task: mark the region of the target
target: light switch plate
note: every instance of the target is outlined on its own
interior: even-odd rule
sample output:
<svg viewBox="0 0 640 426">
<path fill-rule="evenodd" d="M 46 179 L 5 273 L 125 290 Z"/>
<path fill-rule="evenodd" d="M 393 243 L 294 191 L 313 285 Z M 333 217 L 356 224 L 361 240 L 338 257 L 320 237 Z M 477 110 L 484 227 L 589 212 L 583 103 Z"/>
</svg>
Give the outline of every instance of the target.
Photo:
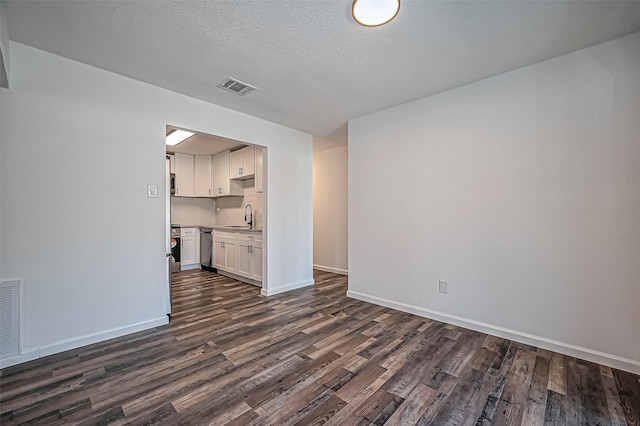
<svg viewBox="0 0 640 426">
<path fill-rule="evenodd" d="M 147 197 L 150 198 L 157 198 L 158 196 L 158 186 L 154 184 L 148 184 L 147 187 Z"/>
<path fill-rule="evenodd" d="M 439 280 L 439 292 L 441 293 L 448 294 L 448 281 L 444 280 Z"/>
</svg>

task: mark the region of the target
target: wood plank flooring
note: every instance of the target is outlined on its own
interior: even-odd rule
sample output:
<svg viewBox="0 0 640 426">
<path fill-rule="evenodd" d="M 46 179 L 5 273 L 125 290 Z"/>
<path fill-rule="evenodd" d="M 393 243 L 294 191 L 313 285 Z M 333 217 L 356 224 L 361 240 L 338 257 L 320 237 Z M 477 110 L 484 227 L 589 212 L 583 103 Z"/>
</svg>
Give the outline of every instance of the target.
<svg viewBox="0 0 640 426">
<path fill-rule="evenodd" d="M 0 425 L 28 424 L 135 425 L 145 424 L 184 425 L 536 425 L 640 425 L 640 377 L 614 369 L 345 297 L 347 277 L 315 271 L 316 286 L 265 298 L 256 287 L 205 271 L 188 271 L 177 274 L 174 283 L 174 314 L 169 325 L 59 354 L 0 371 Z"/>
</svg>

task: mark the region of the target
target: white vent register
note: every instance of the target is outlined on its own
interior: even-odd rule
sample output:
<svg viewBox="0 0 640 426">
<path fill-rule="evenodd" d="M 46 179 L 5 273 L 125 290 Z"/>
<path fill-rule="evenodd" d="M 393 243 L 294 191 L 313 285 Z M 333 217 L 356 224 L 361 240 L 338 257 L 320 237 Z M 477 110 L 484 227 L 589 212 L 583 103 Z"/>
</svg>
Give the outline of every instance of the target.
<svg viewBox="0 0 640 426">
<path fill-rule="evenodd" d="M 231 77 L 229 77 L 224 80 L 220 82 L 217 86 L 218 87 L 236 94 L 243 96 L 247 94 L 256 90 L 256 87 L 255 87 Z"/>
<path fill-rule="evenodd" d="M 18 325 L 19 317 L 18 313 L 20 281 L 18 280 L 0 282 L 0 359 L 10 358 L 19 354 L 19 329 Z"/>
</svg>

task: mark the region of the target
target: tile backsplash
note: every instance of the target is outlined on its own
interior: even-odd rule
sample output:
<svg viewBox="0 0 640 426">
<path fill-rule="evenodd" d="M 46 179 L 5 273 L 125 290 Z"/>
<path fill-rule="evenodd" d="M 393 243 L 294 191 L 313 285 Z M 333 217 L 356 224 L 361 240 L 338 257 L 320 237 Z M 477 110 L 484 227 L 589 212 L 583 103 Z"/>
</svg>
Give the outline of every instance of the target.
<svg viewBox="0 0 640 426">
<path fill-rule="evenodd" d="M 214 199 L 202 198 L 171 197 L 171 223 L 183 225 L 206 225 L 215 224 L 215 211 L 216 203 Z"/>
<path fill-rule="evenodd" d="M 216 199 L 216 207 L 215 218 L 215 223 L 221 225 L 244 225 L 245 205 L 250 204 L 252 208 L 254 221 L 256 226 L 261 227 L 261 223 L 263 207 L 263 194 L 255 192 L 254 180 L 244 181 L 245 188 L 244 193 L 244 197 L 233 197 Z"/>
</svg>

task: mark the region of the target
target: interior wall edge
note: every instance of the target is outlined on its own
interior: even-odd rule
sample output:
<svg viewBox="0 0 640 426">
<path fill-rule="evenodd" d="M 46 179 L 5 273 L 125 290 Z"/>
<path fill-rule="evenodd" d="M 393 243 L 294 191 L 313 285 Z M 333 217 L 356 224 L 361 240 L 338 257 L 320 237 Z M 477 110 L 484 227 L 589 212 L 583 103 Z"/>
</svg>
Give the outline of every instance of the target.
<svg viewBox="0 0 640 426">
<path fill-rule="evenodd" d="M 288 284 L 272 289 L 263 287 L 260 293 L 264 296 L 270 296 L 301 288 L 315 285 L 315 280 L 305 280 Z"/>
<path fill-rule="evenodd" d="M 335 268 L 333 267 L 316 264 L 314 264 L 313 267 L 314 269 L 321 270 L 321 271 L 334 273 L 342 275 L 348 275 L 348 270 L 346 269 Z"/>
<path fill-rule="evenodd" d="M 88 345 L 119 337 L 160 326 L 168 324 L 169 320 L 167 316 L 162 317 L 137 323 L 114 329 L 106 330 L 102 332 L 66 339 L 43 346 L 30 349 L 21 353 L 17 356 L 0 360 L 0 368 L 4 368 L 34 360 L 51 355 L 78 348 Z"/>
<path fill-rule="evenodd" d="M 574 357 L 622 370 L 635 374 L 640 374 L 640 361 L 634 360 L 603 352 L 527 333 L 448 314 L 432 310 L 355 291 L 348 290 L 347 297 L 394 309 L 438 321 L 462 327 L 482 333 L 487 334 L 552 351 L 568 356 Z"/>
</svg>

